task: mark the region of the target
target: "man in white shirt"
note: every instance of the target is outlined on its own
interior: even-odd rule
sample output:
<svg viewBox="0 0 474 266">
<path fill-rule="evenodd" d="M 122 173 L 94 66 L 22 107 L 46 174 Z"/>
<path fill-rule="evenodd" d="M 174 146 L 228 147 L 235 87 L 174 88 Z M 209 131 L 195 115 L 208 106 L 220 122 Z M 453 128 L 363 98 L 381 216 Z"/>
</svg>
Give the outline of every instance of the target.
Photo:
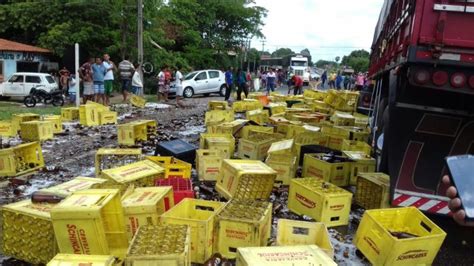
<svg viewBox="0 0 474 266">
<path fill-rule="evenodd" d="M 105 98 L 105 104 L 107 107 L 110 103 L 110 96 L 113 90 L 113 86 L 114 74 L 113 72 L 116 68 L 114 64 L 110 59 L 110 57 L 108 54 L 104 54 L 103 58 L 104 58 L 103 64 L 107 71 L 104 77 Z"/>
<path fill-rule="evenodd" d="M 183 105 L 180 101 L 183 95 L 183 90 L 182 81 L 184 77 L 180 70 L 180 66 L 177 66 L 176 68 L 175 77 L 176 95 L 176 105 L 179 107 L 183 107 Z"/>
</svg>

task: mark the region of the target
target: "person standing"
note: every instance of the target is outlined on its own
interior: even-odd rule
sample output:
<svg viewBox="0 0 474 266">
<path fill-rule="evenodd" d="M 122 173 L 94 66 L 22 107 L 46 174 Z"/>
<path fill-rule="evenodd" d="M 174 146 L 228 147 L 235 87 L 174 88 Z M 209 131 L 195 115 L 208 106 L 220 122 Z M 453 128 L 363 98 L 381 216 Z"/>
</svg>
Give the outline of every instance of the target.
<svg viewBox="0 0 474 266">
<path fill-rule="evenodd" d="M 168 102 L 169 100 L 168 98 L 170 89 L 170 85 L 172 80 L 172 76 L 170 71 L 168 67 L 166 68 L 165 69 L 165 73 L 164 71 L 165 77 L 165 102 Z"/>
<path fill-rule="evenodd" d="M 336 82 L 337 74 L 333 72 L 333 74 L 332 72 L 329 78 L 329 85 L 330 89 L 334 89 L 336 88 L 336 84 L 335 84 Z"/>
<path fill-rule="evenodd" d="M 96 58 L 96 62 L 92 66 L 92 74 L 94 87 L 95 97 L 95 101 L 98 103 L 103 102 L 101 103 L 105 105 L 105 94 L 104 79 L 107 72 L 107 68 L 104 66 L 101 58 Z"/>
<path fill-rule="evenodd" d="M 83 103 L 86 104 L 88 100 L 94 101 L 94 85 L 92 75 L 92 66 L 94 63 L 94 58 L 90 57 L 88 61 L 83 64 L 80 69 L 80 76 L 82 80 L 84 90 L 83 91 Z"/>
<path fill-rule="evenodd" d="M 229 101 L 229 100 L 233 86 L 233 68 L 231 67 L 229 67 L 227 71 L 225 73 L 226 88 L 225 97 L 224 101 Z"/>
<path fill-rule="evenodd" d="M 267 74 L 266 78 L 267 90 L 267 95 L 268 95 L 275 90 L 276 76 L 275 71 L 274 73 L 273 68 L 272 70 L 271 68 Z"/>
<path fill-rule="evenodd" d="M 104 58 L 103 64 L 104 66 L 107 70 L 105 77 L 104 76 L 105 101 L 104 105 L 108 106 L 110 103 L 110 97 L 113 90 L 114 73 L 112 72 L 117 69 L 116 68 L 114 64 L 110 59 L 110 57 L 108 54 L 104 54 L 103 58 Z"/>
<path fill-rule="evenodd" d="M 340 72 L 338 72 L 336 78 L 336 86 L 337 90 L 341 90 L 342 88 L 343 78 Z"/>
<path fill-rule="evenodd" d="M 175 76 L 176 94 L 176 105 L 179 107 L 184 107 L 180 100 L 181 100 L 183 96 L 183 92 L 184 88 L 183 89 L 182 82 L 184 77 L 180 70 L 181 67 L 179 66 L 176 67 Z"/>
<path fill-rule="evenodd" d="M 143 83 L 141 79 L 140 70 L 141 66 L 138 64 L 137 63 L 134 67 L 135 70 L 134 71 L 131 82 L 131 91 L 133 94 L 137 94 L 141 91 L 143 90 Z"/>
<path fill-rule="evenodd" d="M 237 101 L 241 101 L 241 94 L 243 91 L 245 96 L 247 99 L 248 94 L 248 90 L 246 86 L 246 75 L 244 71 L 243 71 L 239 68 L 237 72 L 237 83 L 238 87 L 237 94 Z"/>
<path fill-rule="evenodd" d="M 365 78 L 363 74 L 361 73 L 359 73 L 356 79 L 356 90 L 361 91 L 363 88 L 365 84 Z"/>
<path fill-rule="evenodd" d="M 157 95 L 158 97 L 158 101 L 162 101 L 160 100 L 164 99 L 165 87 L 165 67 L 162 67 L 160 72 L 159 72 L 157 76 L 158 82 L 158 91 Z"/>
<path fill-rule="evenodd" d="M 60 83 L 59 81 L 60 87 L 60 89 L 64 92 L 67 97 L 69 93 L 69 80 L 70 74 L 69 69 L 68 71 L 66 67 L 64 67 L 59 71 L 60 79 Z"/>
<path fill-rule="evenodd" d="M 122 88 L 123 102 L 126 102 L 128 94 L 129 93 L 131 89 L 130 85 L 131 85 L 132 76 L 134 75 L 135 69 L 133 65 L 128 59 L 126 56 L 119 64 L 118 68 L 119 70 L 119 76 L 120 74 Z M 137 94 L 136 91 L 135 94 Z"/>
<path fill-rule="evenodd" d="M 328 77 L 327 74 L 327 70 L 324 70 L 324 71 L 321 77 L 321 88 L 324 89 L 325 87 L 326 82 Z"/>
</svg>

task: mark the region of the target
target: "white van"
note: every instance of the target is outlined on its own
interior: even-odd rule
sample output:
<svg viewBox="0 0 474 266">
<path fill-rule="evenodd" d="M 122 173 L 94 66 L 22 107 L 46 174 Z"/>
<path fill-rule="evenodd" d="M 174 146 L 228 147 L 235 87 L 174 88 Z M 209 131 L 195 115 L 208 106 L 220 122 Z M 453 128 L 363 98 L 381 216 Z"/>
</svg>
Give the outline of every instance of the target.
<svg viewBox="0 0 474 266">
<path fill-rule="evenodd" d="M 58 89 L 58 85 L 55 81 L 51 75 L 44 73 L 35 73 L 23 72 L 19 72 L 12 75 L 9 79 L 4 82 L 0 84 L 0 96 L 5 97 L 22 97 L 26 96 L 30 94 L 30 90 L 34 87 L 38 87 L 48 92 Z"/>
</svg>

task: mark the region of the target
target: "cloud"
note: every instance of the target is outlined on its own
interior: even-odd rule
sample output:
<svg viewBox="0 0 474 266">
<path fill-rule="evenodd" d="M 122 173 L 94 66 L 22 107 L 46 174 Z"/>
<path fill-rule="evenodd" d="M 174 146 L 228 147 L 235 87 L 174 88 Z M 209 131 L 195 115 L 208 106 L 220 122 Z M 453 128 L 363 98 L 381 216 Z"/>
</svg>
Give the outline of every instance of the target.
<svg viewBox="0 0 474 266">
<path fill-rule="evenodd" d="M 286 47 L 298 52 L 305 48 L 310 50 L 314 61 L 321 59 L 332 60 L 337 56 L 342 56 L 348 54 L 353 50 L 360 49 L 370 50 L 374 31 L 379 15 L 384 0 L 361 0 L 357 1 L 343 0 L 294 0 L 290 1 L 274 0 L 256 0 L 257 5 L 265 7 L 268 11 L 268 15 L 265 21 L 265 26 L 261 29 L 266 37 L 265 49 L 271 52 L 279 48 Z M 251 45 L 261 51 L 262 47 L 260 40 L 254 39 Z"/>
</svg>

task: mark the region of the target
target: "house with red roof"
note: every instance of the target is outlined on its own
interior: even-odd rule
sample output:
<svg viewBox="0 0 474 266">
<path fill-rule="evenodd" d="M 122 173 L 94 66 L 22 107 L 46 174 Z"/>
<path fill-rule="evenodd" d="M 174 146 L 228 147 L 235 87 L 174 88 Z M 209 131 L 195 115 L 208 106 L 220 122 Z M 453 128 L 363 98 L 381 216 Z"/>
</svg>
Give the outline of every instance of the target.
<svg viewBox="0 0 474 266">
<path fill-rule="evenodd" d="M 47 49 L 3 39 L 0 38 L 0 82 L 2 82 L 13 74 L 17 72 L 50 72 L 58 69 L 58 64 L 50 61 L 51 51 Z"/>
</svg>

